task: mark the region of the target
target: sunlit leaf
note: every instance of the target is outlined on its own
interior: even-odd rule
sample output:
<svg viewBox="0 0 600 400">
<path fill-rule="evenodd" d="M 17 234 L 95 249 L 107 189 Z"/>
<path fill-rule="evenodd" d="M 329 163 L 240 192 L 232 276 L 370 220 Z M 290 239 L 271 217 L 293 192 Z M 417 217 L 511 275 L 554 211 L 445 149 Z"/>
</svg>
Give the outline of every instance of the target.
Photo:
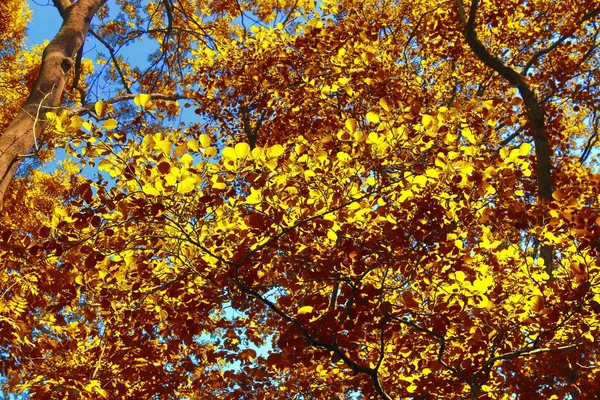
<svg viewBox="0 0 600 400">
<path fill-rule="evenodd" d="M 313 311 L 313 307 L 311 306 L 304 306 L 300 308 L 299 308 L 297 312 L 298 315 L 307 314 L 312 312 Z"/>
<path fill-rule="evenodd" d="M 134 103 L 138 106 L 144 109 L 150 108 L 151 104 L 151 96 L 147 94 L 140 94 L 134 97 Z"/>
<path fill-rule="evenodd" d="M 380 119 L 378 114 L 374 112 L 368 112 L 366 115 L 367 120 L 373 123 L 379 123 Z"/>
</svg>

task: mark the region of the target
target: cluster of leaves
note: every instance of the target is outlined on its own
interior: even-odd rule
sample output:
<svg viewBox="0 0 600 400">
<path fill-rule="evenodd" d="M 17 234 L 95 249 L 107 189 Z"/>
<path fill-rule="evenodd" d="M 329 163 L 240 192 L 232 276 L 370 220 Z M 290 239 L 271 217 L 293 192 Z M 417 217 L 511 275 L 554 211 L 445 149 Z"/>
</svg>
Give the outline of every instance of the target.
<svg viewBox="0 0 600 400">
<path fill-rule="evenodd" d="M 15 182 L 5 200 L 0 231 L 0 367 L 9 389 L 38 397 L 143 398 L 332 398 L 357 395 L 364 398 L 592 398 L 597 391 L 600 290 L 600 177 L 596 152 L 599 55 L 598 5 L 593 1 L 567 2 L 486 0 L 469 4 L 479 42 L 506 69 L 519 72 L 525 83 L 517 86 L 487 65 L 469 43 L 462 1 L 319 1 L 164 1 L 145 4 L 122 0 L 100 10 L 96 34 L 108 45 L 110 56 L 95 61 L 107 68 L 86 78 L 90 92 L 101 78 L 123 88 L 119 97 L 87 102 L 79 91 L 72 107 L 48 115 L 53 145 L 63 146 L 71 158 L 52 174 L 36 171 Z M 551 150 L 553 196 L 539 196 L 539 148 L 523 87 L 534 93 L 545 115 L 545 135 Z M 147 70 L 125 63 L 113 50 L 143 35 L 158 43 Z M 181 99 L 198 114 L 197 121 L 177 127 L 170 118 L 182 112 L 174 99 Z M 552 266 L 540 254 L 543 248 L 552 249 Z"/>
</svg>

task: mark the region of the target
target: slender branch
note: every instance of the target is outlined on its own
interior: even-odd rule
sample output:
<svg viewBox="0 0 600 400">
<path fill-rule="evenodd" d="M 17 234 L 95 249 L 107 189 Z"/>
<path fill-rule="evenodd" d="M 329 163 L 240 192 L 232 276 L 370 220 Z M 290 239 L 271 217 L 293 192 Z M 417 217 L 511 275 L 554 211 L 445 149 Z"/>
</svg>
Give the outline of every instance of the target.
<svg viewBox="0 0 600 400">
<path fill-rule="evenodd" d="M 124 87 L 127 93 L 131 94 L 132 92 L 123 72 L 119 64 L 116 53 L 110 44 L 105 39 L 98 35 L 95 31 L 90 29 L 90 32 L 94 38 L 96 38 L 109 52 L 112 61 Z"/>
<path fill-rule="evenodd" d="M 524 76 L 526 76 L 529 70 L 540 58 L 556 49 L 557 48 L 568 39 L 572 37 L 574 32 L 567 35 L 563 35 L 551 45 L 543 49 L 538 50 L 531 58 L 527 64 L 522 68 L 521 73 Z M 596 7 L 585 14 L 583 16 L 576 24 L 578 26 L 585 22 L 594 18 L 600 14 L 600 7 Z"/>
<path fill-rule="evenodd" d="M 170 95 L 158 93 L 150 93 L 149 95 L 151 99 L 156 100 L 174 101 L 188 99 L 186 100 L 191 100 L 191 98 L 182 94 L 176 94 Z M 92 112 L 94 109 L 95 103 L 88 103 L 86 105 L 74 108 L 69 111 L 69 116 L 79 115 L 83 115 Z M 125 101 L 134 99 L 138 94 L 126 94 L 114 97 L 104 100 L 107 104 L 113 104 Z"/>
</svg>

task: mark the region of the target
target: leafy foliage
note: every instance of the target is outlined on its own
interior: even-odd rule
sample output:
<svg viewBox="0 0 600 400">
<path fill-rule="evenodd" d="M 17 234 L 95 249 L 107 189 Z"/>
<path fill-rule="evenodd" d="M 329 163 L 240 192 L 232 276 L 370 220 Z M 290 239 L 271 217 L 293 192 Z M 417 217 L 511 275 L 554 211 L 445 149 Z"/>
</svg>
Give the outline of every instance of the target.
<svg viewBox="0 0 600 400">
<path fill-rule="evenodd" d="M 561 2 L 511 0 L 390 2 L 377 0 L 273 1 L 140 1 L 120 0 L 100 8 L 91 32 L 108 51 L 93 60 L 83 60 L 64 96 L 64 108 L 42 116 L 49 124 L 40 147 L 64 149 L 69 157 L 53 174 L 38 169 L 13 181 L 5 197 L 0 230 L 0 370 L 7 378 L 6 389 L 41 398 L 340 398 L 358 396 L 362 398 L 594 398 L 597 391 L 600 296 L 600 179 L 597 152 L 600 9 L 595 1 Z M 140 38 L 157 46 L 145 66 L 135 65 L 116 50 Z M 10 16 L 24 28 L 22 9 L 14 3 Z M 32 84 L 20 75 L 2 93 L 14 93 L 17 84 Z M 3 107 L 0 124 L 7 126 L 12 114 Z M 16 51 L 0 53 L 8 61 Z"/>
</svg>

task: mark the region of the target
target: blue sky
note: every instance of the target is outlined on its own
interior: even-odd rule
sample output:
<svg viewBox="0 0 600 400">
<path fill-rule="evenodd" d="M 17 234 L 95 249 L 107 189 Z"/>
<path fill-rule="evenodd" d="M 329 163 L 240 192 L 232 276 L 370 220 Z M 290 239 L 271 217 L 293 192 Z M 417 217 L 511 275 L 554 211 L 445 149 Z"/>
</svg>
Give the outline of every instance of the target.
<svg viewBox="0 0 600 400">
<path fill-rule="evenodd" d="M 59 30 L 62 20 L 58 12 L 49 0 L 28 0 L 29 6 L 33 13 L 31 20 L 28 26 L 28 46 L 42 43 L 44 39 L 50 40 Z"/>
</svg>

